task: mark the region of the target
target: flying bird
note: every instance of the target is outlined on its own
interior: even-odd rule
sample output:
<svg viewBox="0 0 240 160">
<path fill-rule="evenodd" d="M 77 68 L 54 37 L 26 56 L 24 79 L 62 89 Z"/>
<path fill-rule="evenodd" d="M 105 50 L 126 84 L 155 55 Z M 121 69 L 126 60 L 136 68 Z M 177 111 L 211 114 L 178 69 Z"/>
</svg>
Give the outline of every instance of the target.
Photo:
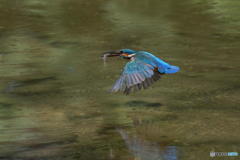
<svg viewBox="0 0 240 160">
<path fill-rule="evenodd" d="M 129 49 L 120 49 L 122 50 L 111 51 L 105 52 L 102 56 L 104 60 L 108 57 L 113 57 L 118 56 L 123 58 L 129 60 L 129 61 L 125 66 L 121 75 L 119 79 L 116 81 L 111 90 L 111 92 L 123 92 L 124 94 L 128 94 L 134 91 L 138 91 L 139 90 L 148 88 L 151 84 L 160 79 L 163 75 L 168 74 L 172 74 L 177 72 L 181 69 L 177 66 L 174 66 L 169 64 L 161 59 L 148 52 L 144 51 L 136 51 Z"/>
</svg>

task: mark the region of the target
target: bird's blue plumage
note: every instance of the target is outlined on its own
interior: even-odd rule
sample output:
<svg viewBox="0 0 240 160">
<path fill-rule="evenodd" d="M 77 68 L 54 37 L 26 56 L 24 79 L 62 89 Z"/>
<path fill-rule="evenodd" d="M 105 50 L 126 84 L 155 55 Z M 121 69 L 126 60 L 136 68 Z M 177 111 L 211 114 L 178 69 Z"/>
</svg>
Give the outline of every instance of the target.
<svg viewBox="0 0 240 160">
<path fill-rule="evenodd" d="M 146 88 L 159 79 L 160 79 L 163 74 L 170 74 L 178 72 L 180 70 L 179 67 L 171 65 L 150 53 L 145 51 L 136 51 L 128 49 L 124 49 L 120 51 L 124 53 L 125 53 L 130 57 L 131 61 L 126 64 L 122 73 L 119 79 L 117 80 L 112 89 L 112 92 L 122 91 L 127 94 L 134 90 L 139 90 L 142 88 Z"/>
<path fill-rule="evenodd" d="M 151 66 L 141 61 L 135 60 L 128 62 L 124 68 L 124 70 L 122 73 L 122 74 L 115 84 L 112 89 L 112 92 L 122 91 L 126 93 L 128 93 L 133 90 L 138 90 L 142 88 L 146 88 L 153 83 L 152 77 L 154 76 L 154 67 Z M 156 76 L 155 79 L 156 79 L 160 78 L 160 74 L 159 76 Z"/>
<path fill-rule="evenodd" d="M 158 68 L 158 70 L 160 73 L 169 74 L 175 73 L 179 71 L 179 67 L 175 66 L 173 66 L 164 61 L 159 58 L 148 52 L 143 51 L 139 51 L 134 54 L 136 54 L 135 58 L 138 60 L 140 60 L 148 64 L 153 65 L 153 66 Z"/>
<path fill-rule="evenodd" d="M 133 54 L 136 52 L 137 51 L 135 51 L 131 49 L 121 49 L 120 51 L 124 53 Z"/>
</svg>

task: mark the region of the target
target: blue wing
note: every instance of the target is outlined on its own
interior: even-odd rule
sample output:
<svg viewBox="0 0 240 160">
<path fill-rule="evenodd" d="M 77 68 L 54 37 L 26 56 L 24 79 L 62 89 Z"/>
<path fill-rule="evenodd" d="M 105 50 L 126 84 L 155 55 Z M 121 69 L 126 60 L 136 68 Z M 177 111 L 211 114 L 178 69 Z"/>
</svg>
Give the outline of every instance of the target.
<svg viewBox="0 0 240 160">
<path fill-rule="evenodd" d="M 146 89 L 149 86 L 154 82 L 161 78 L 162 74 L 170 74 L 175 73 L 179 71 L 179 67 L 170 65 L 159 58 L 155 56 L 150 53 L 143 51 L 138 51 L 135 56 L 133 60 L 127 63 L 120 77 L 113 86 L 111 91 L 114 92 L 122 91 L 126 94 L 128 94 L 132 91 L 136 91 L 142 89 L 142 88 Z"/>
<path fill-rule="evenodd" d="M 136 55 L 136 59 L 140 60 L 153 66 L 159 69 L 158 70 L 158 71 L 163 74 L 172 74 L 177 72 L 181 69 L 177 66 L 174 66 L 169 64 L 157 57 L 148 52 L 142 51 L 138 51 Z"/>
<path fill-rule="evenodd" d="M 122 91 L 126 94 L 129 94 L 130 92 L 139 90 L 143 88 L 144 90 L 154 82 L 161 78 L 161 74 L 157 71 L 156 71 L 154 66 L 141 60 L 136 57 L 135 60 L 128 62 L 124 68 L 124 70 L 121 75 L 120 77 L 113 86 L 111 91 L 114 92 Z"/>
</svg>

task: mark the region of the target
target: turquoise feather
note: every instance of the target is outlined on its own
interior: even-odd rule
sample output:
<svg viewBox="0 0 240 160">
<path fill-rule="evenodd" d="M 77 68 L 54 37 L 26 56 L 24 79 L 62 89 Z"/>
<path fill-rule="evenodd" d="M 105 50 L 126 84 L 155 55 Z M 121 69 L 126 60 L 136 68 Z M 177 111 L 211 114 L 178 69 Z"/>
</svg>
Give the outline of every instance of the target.
<svg viewBox="0 0 240 160">
<path fill-rule="evenodd" d="M 131 61 L 126 64 L 122 73 L 120 77 L 113 86 L 111 91 L 114 92 L 122 91 L 126 94 L 129 94 L 130 92 L 148 88 L 152 83 L 158 80 L 165 74 L 172 74 L 177 72 L 181 69 L 179 67 L 171 65 L 150 53 L 145 51 L 135 51 L 128 49 L 127 49 L 120 50 L 124 53 L 128 53 L 130 55 L 134 54 L 133 59 L 132 57 Z"/>
</svg>

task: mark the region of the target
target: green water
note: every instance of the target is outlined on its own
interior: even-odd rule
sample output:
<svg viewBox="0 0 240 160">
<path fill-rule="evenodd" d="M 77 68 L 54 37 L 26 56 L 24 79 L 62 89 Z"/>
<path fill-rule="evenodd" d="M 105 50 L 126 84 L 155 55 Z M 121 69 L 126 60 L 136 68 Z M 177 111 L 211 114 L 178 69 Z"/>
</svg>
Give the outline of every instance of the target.
<svg viewBox="0 0 240 160">
<path fill-rule="evenodd" d="M 48 160 L 196 160 L 209 160 L 209 151 L 224 152 L 240 152 L 240 121 L 239 117 L 240 109 L 239 86 L 240 18 L 240 2 L 232 0 L 227 1 L 221 0 L 169 0 L 165 1 L 155 0 L 97 0 L 93 1 L 81 0 L 0 0 L 0 139 L 0 159 L 29 160 L 35 159 Z M 126 61 L 118 58 L 108 60 L 105 66 L 100 58 L 101 52 L 122 48 L 129 48 L 149 51 L 162 58 L 170 63 L 181 67 L 181 72 L 164 77 L 149 89 L 126 96 L 119 94 L 111 94 L 107 92 L 119 75 Z M 235 159 L 240 157 L 231 157 Z"/>
</svg>

